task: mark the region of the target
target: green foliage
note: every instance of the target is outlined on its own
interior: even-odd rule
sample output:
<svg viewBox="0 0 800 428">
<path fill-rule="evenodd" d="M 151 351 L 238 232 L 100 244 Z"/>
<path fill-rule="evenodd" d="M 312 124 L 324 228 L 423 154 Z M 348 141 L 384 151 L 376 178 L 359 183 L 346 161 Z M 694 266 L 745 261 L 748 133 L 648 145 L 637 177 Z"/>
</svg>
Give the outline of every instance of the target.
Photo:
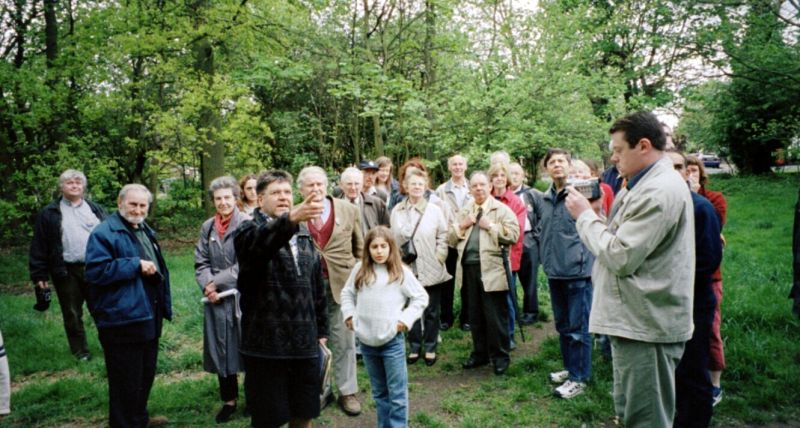
<svg viewBox="0 0 800 428">
<path fill-rule="evenodd" d="M 153 226 L 161 232 L 182 233 L 188 232 L 193 233 L 195 228 L 199 230 L 199 226 L 206 217 L 202 204 L 203 198 L 207 197 L 205 191 L 197 180 L 175 180 L 167 183 L 167 197 L 159 199 L 156 206 L 158 211 L 154 216 Z"/>
<path fill-rule="evenodd" d="M 800 110 L 796 101 L 800 96 L 800 82 L 793 71 L 800 67 L 800 43 L 790 36 L 798 30 L 798 26 L 783 15 L 791 13 L 792 7 L 783 9 L 780 2 L 761 0 L 752 2 L 745 7 L 732 9 L 719 7 L 708 10 L 707 20 L 714 23 L 699 35 L 697 40 L 710 62 L 725 70 L 730 80 L 723 82 L 709 82 L 689 91 L 689 114 L 681 124 L 681 132 L 694 141 L 693 145 L 727 153 L 742 173 L 760 174 L 770 172 L 775 150 L 787 148 L 800 134 Z M 729 62 L 719 63 L 718 48 L 723 50 Z"/>
</svg>

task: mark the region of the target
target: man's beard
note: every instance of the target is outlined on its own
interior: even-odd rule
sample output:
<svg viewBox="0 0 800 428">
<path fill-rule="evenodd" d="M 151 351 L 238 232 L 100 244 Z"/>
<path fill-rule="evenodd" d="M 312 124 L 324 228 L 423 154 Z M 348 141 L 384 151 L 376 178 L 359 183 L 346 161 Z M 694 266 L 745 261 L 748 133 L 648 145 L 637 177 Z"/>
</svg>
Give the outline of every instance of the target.
<svg viewBox="0 0 800 428">
<path fill-rule="evenodd" d="M 128 222 L 133 225 L 139 225 L 145 221 L 147 214 L 140 216 L 133 216 L 129 214 L 127 208 L 121 208 L 120 211 L 120 215 Z"/>
</svg>

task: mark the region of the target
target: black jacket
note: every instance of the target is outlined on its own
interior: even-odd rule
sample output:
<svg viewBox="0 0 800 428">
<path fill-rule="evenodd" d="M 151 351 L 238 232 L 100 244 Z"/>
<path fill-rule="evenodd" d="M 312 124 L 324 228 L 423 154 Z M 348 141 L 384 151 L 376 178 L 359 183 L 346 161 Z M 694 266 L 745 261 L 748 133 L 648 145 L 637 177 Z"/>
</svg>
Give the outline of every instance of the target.
<svg viewBox="0 0 800 428">
<path fill-rule="evenodd" d="M 46 281 L 50 278 L 60 278 L 67 275 L 66 267 L 63 258 L 62 233 L 61 225 L 62 221 L 62 215 L 60 209 L 60 197 L 47 206 L 38 214 L 34 228 L 34 233 L 29 252 L 29 265 L 30 277 L 33 282 Z M 106 212 L 102 207 L 88 200 L 84 199 L 98 219 L 102 222 L 106 217 Z"/>
<path fill-rule="evenodd" d="M 318 358 L 318 338 L 328 336 L 327 307 L 319 254 L 316 249 L 306 227 L 291 223 L 286 215 L 270 220 L 257 208 L 252 220 L 243 222 L 236 232 L 234 243 L 240 268 L 237 287 L 241 295 L 240 303 L 242 314 L 242 339 L 240 349 L 242 354 L 258 358 L 284 359 Z M 296 233 L 299 273 L 296 268 L 289 241 Z"/>
</svg>

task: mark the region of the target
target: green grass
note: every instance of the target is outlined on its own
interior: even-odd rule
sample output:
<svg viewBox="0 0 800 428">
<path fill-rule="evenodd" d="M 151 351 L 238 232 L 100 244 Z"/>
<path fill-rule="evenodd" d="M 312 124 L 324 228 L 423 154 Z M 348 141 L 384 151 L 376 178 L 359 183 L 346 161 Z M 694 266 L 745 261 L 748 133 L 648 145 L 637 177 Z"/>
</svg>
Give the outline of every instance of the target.
<svg viewBox="0 0 800 428">
<path fill-rule="evenodd" d="M 800 176 L 782 175 L 768 178 L 713 177 L 711 188 L 724 191 L 729 203 L 728 223 L 724 231 L 728 243 L 723 264 L 724 283 L 723 324 L 728 369 L 723 373 L 724 400 L 715 410 L 714 425 L 720 427 L 757 425 L 800 426 L 800 393 L 794 385 L 800 377 L 800 322 L 792 316 L 787 296 L 791 283 L 791 248 L 793 213 Z M 592 427 L 609 426 L 613 414 L 611 368 L 596 352 L 592 379 L 586 394 L 569 401 L 555 399 L 545 376 L 561 366 L 556 337 L 546 338 L 537 353 L 515 353 L 507 376 L 465 374 L 459 365 L 471 349 L 469 335 L 456 329 L 443 333 L 439 363 L 429 368 L 420 363 L 409 367 L 410 395 L 416 406 L 411 408 L 410 422 L 413 427 L 508 427 L 527 426 Z M 78 364 L 69 354 L 56 301 L 45 314 L 31 310 L 34 300 L 27 278 L 27 248 L 0 249 L 0 328 L 5 339 L 12 373 L 12 414 L 0 422 L 1 427 L 105 426 L 106 422 L 107 390 L 104 365 L 96 331 L 88 315 L 86 323 L 90 347 L 95 357 L 90 363 Z M 158 373 L 149 406 L 152 414 L 168 415 L 174 426 L 211 426 L 219 405 L 216 377 L 202 372 L 202 310 L 198 302 L 201 295 L 194 281 L 192 249 L 186 245 L 166 251 L 172 279 L 175 322 L 166 324 L 159 354 Z M 334 407 L 328 407 L 316 423 L 323 426 L 349 426 L 352 420 L 366 427 L 375 423 L 369 419 L 347 419 Z M 366 370 L 359 364 L 358 376 L 364 410 L 374 412 Z M 544 276 L 539 278 L 540 304 L 549 312 L 549 297 Z M 249 425 L 246 419 L 239 417 L 226 426 L 241 427 Z"/>
</svg>

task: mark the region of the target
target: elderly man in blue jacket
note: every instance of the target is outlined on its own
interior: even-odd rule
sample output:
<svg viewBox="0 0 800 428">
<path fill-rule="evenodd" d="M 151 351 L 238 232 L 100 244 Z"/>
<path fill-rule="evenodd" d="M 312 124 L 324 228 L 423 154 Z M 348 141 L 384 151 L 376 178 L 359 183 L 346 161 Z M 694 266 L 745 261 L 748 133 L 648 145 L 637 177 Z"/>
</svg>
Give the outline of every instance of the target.
<svg viewBox="0 0 800 428">
<path fill-rule="evenodd" d="M 150 418 L 147 411 L 147 401 L 155 375 L 159 339 L 164 318 L 172 320 L 169 274 L 154 232 L 145 222 L 152 195 L 146 187 L 138 184 L 127 184 L 121 190 L 118 197 L 118 211 L 94 229 L 89 238 L 86 253 L 86 279 L 89 286 L 89 307 L 98 329 L 100 342 L 104 350 L 109 386 L 109 426 L 114 427 L 137 427 L 154 426 L 166 421 L 164 418 Z"/>
</svg>

